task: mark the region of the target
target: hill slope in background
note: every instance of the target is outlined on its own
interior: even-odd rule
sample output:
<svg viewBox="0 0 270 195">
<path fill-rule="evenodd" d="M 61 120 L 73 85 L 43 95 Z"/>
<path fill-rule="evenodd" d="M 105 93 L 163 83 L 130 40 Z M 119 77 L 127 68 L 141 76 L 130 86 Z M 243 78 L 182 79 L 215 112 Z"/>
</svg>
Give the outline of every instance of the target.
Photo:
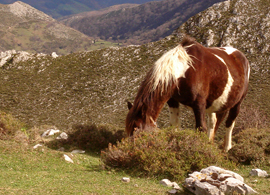
<svg viewBox="0 0 270 195">
<path fill-rule="evenodd" d="M 0 18 L 1 16 L 0 25 L 1 26 L 0 33 L 1 34 L 0 41 L 0 51 L 13 50 L 11 49 L 26 51 L 34 53 L 40 52 L 45 53 L 49 53 L 56 52 L 59 54 L 66 54 L 72 52 L 88 50 L 93 47 L 91 39 L 87 36 L 83 34 L 76 30 L 66 26 L 60 23 L 56 20 L 47 15 L 40 11 L 22 2 L 19 1 L 12 4 L 6 5 L 0 4 Z"/>
<path fill-rule="evenodd" d="M 103 1 L 95 0 L 64 0 L 66 1 L 58 0 L 37 0 L 39 1 L 33 0 L 22 0 L 22 2 L 26 3 L 47 14 L 53 17 L 53 18 L 57 18 L 69 15 L 93 10 L 97 10 L 111 6 L 121 4 L 131 3 L 134 4 L 142 4 L 150 1 L 152 0 L 101 0 Z M 17 1 L 15 0 L 0 0 L 1 5 L 2 4 L 11 4 Z"/>
<path fill-rule="evenodd" d="M 251 64 L 250 89 L 244 103 L 249 108 L 254 105 L 269 115 L 270 111 L 269 97 L 270 93 L 270 70 L 269 61 L 270 55 L 269 51 L 270 39 L 269 29 L 270 25 L 270 1 L 236 0 L 216 4 L 203 12 L 191 18 L 175 32 L 166 38 L 159 41 L 139 46 L 120 47 L 110 48 L 94 51 L 75 53 L 53 59 L 49 56 L 39 57 L 34 57 L 29 61 L 14 63 L 10 59 L 0 70 L 0 80 L 2 84 L 0 88 L 0 110 L 9 112 L 31 126 L 44 124 L 55 125 L 61 129 L 70 128 L 74 125 L 80 125 L 92 123 L 108 123 L 123 127 L 127 111 L 126 100 L 133 101 L 136 95 L 138 88 L 148 69 L 163 53 L 177 45 L 181 39 L 183 33 L 188 33 L 205 45 L 219 46 L 232 45 L 243 51 L 247 56 Z M 181 117 L 184 126 L 194 127 L 193 119 L 188 111 L 183 111 Z M 168 124 L 167 111 L 166 106 L 160 116 L 158 123 L 160 127 Z"/>
<path fill-rule="evenodd" d="M 129 8 L 124 8 L 106 13 L 97 15 L 81 15 L 79 14 L 75 16 L 67 17 L 63 20 L 59 20 L 69 26 L 91 37 L 99 37 L 104 40 L 112 40 L 122 42 L 126 42 L 126 44 L 138 44 L 147 43 L 152 41 L 156 41 L 169 35 L 184 22 L 190 17 L 204 10 L 214 4 L 223 0 L 164 0 L 162 1 L 155 1 Z"/>
</svg>

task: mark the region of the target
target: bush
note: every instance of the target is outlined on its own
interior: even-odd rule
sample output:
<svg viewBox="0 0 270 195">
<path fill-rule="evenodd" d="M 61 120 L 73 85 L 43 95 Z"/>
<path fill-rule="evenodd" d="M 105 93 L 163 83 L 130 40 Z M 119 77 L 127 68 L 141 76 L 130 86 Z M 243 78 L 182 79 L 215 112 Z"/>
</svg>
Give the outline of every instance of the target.
<svg viewBox="0 0 270 195">
<path fill-rule="evenodd" d="M 210 144 L 205 133 L 195 132 L 192 130 L 174 130 L 170 129 L 160 130 L 157 129 L 153 131 L 144 131 L 136 134 L 131 138 L 126 138 L 114 145 L 110 144 L 108 149 L 102 151 L 101 156 L 102 161 L 106 167 L 123 167 L 132 171 L 141 172 L 147 176 L 152 176 L 165 177 L 169 179 L 182 179 L 189 173 L 199 170 L 208 166 L 213 165 L 229 167 L 234 166 L 225 158 L 226 156 L 216 146 L 215 144 Z"/>
<path fill-rule="evenodd" d="M 230 150 L 229 151 L 229 158 L 234 161 L 240 163 L 249 165 L 250 164 L 257 166 L 269 165 L 270 161 L 270 129 L 246 129 L 235 136 L 233 139 L 236 143 L 234 147 Z"/>
<path fill-rule="evenodd" d="M 14 137 L 17 132 L 19 132 L 24 129 L 23 124 L 19 120 L 15 119 L 12 115 L 2 112 L 0 112 L 0 139 L 3 140 L 10 139 Z"/>
<path fill-rule="evenodd" d="M 107 148 L 109 143 L 116 144 L 116 142 L 122 139 L 125 135 L 125 134 L 124 130 L 118 128 L 111 125 L 100 125 L 93 124 L 89 125 L 77 125 L 72 128 L 72 131 L 68 132 L 68 139 L 66 140 L 54 140 L 47 144 L 50 147 L 54 148 L 58 148 L 62 146 L 65 146 L 65 148 L 77 148 L 86 150 L 91 151 L 95 151 L 99 152 L 103 149 Z"/>
</svg>

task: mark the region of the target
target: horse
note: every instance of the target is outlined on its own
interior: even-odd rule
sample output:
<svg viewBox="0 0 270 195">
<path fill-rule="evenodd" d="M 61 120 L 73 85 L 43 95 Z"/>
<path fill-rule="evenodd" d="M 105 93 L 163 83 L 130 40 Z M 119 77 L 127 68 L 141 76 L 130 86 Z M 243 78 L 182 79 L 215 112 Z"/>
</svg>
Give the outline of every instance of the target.
<svg viewBox="0 0 270 195">
<path fill-rule="evenodd" d="M 226 131 L 224 143 L 224 151 L 227 152 L 231 149 L 232 145 L 231 141 L 232 137 L 232 132 L 235 124 L 235 120 L 239 113 L 241 104 L 247 93 L 250 71 L 249 62 L 243 53 L 236 49 L 231 47 L 205 47 L 199 43 L 192 37 L 184 36 L 181 43 L 161 56 L 150 69 L 140 86 L 136 97 L 133 104 L 128 102 L 129 111 L 125 122 L 127 135 L 132 136 L 136 130 L 144 130 L 148 128 L 155 128 L 157 119 L 162 108 L 167 103 L 169 107 L 170 119 L 170 125 L 179 126 L 179 104 L 182 104 L 192 109 L 194 114 L 196 123 L 195 128 L 200 131 L 206 132 L 210 142 L 213 142 L 217 130 L 223 120 L 227 116 L 225 124 Z M 206 115 L 208 115 L 208 125 L 206 125 Z"/>
</svg>

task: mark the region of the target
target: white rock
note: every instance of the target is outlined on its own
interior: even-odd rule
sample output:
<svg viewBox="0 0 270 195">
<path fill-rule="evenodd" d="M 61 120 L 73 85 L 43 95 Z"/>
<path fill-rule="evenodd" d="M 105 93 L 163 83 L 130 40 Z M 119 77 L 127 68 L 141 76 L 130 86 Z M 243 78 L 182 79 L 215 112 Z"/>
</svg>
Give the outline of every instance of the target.
<svg viewBox="0 0 270 195">
<path fill-rule="evenodd" d="M 164 179 L 160 181 L 160 185 L 161 184 L 167 187 L 172 187 L 173 185 L 173 184 L 170 180 L 166 179 Z"/>
<path fill-rule="evenodd" d="M 264 177 L 268 177 L 269 176 L 266 171 L 259 169 L 253 169 L 250 171 L 250 175 L 253 176 Z"/>
<path fill-rule="evenodd" d="M 68 155 L 64 154 L 64 158 L 67 162 L 74 163 L 73 161 Z"/>
<path fill-rule="evenodd" d="M 60 130 L 50 129 L 48 130 L 46 130 L 42 135 L 42 137 L 52 136 L 53 135 L 60 132 Z"/>
<path fill-rule="evenodd" d="M 172 185 L 172 187 L 177 190 L 180 190 L 181 189 L 177 183 L 176 182 L 172 182 L 173 187 Z"/>
<path fill-rule="evenodd" d="M 33 148 L 33 149 L 37 149 L 37 148 L 42 146 L 42 144 L 36 144 Z"/>
<path fill-rule="evenodd" d="M 235 191 L 241 194 L 257 194 L 257 192 L 251 188 L 251 187 L 239 180 L 234 178 L 229 178 L 225 180 L 224 183 L 226 183 L 227 189 L 225 193 L 228 194 L 233 194 L 231 193 Z"/>
<path fill-rule="evenodd" d="M 74 150 L 70 153 L 75 154 L 82 154 L 86 152 L 82 150 L 81 150 Z"/>
<path fill-rule="evenodd" d="M 123 176 L 122 181 L 127 183 L 130 182 L 130 178 L 126 177 L 124 177 Z"/>
<path fill-rule="evenodd" d="M 64 132 L 63 132 L 55 139 L 64 139 L 64 140 L 68 139 L 68 135 Z"/>
<path fill-rule="evenodd" d="M 59 56 L 55 53 L 57 52 L 52 52 L 51 56 L 54 58 L 57 58 Z"/>
<path fill-rule="evenodd" d="M 177 192 L 177 190 L 175 189 L 171 189 L 171 190 L 167 192 L 170 194 L 176 194 Z"/>
</svg>

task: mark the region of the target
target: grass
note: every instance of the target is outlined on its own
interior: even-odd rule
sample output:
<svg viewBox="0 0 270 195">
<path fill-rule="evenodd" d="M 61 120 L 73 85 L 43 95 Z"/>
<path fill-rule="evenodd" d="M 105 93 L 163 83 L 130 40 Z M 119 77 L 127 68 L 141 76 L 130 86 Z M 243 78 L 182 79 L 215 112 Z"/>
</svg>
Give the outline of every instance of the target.
<svg viewBox="0 0 270 195">
<path fill-rule="evenodd" d="M 1 161 L 0 190 L 1 194 L 56 194 L 139 194 L 160 194 L 165 193 L 168 189 L 160 185 L 158 181 L 154 179 L 140 178 L 133 178 L 123 172 L 105 171 L 100 166 L 99 155 L 95 153 L 77 154 L 72 157 L 74 162 L 74 164 L 69 163 L 64 160 L 63 155 L 64 154 L 70 155 L 70 153 L 61 152 L 44 147 L 34 150 L 27 146 L 27 147 L 22 148 L 20 143 L 9 141 L 0 141 L 0 157 Z M 131 183 L 123 183 L 121 180 L 122 177 L 131 177 Z"/>
</svg>

